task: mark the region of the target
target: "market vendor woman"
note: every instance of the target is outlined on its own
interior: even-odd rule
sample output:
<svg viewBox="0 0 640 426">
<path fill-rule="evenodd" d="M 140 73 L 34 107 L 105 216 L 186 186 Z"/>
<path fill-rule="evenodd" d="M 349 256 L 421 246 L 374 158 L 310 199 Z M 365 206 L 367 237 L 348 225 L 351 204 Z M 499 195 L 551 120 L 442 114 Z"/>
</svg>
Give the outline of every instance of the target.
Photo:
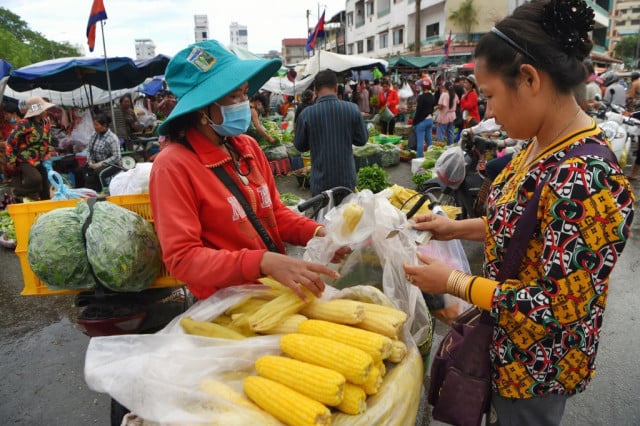
<svg viewBox="0 0 640 426">
<path fill-rule="evenodd" d="M 50 185 L 43 162 L 55 154 L 52 145 L 51 123 L 47 116 L 46 111 L 55 105 L 46 101 L 40 97 L 32 97 L 25 102 L 27 110 L 23 119 L 19 121 L 15 129 L 9 136 L 6 149 L 7 161 L 5 168 L 13 177 L 12 184 L 16 197 L 26 197 L 36 200 L 46 200 L 50 198 Z"/>
<path fill-rule="evenodd" d="M 326 266 L 285 256 L 284 242 L 304 246 L 314 235 L 323 236 L 326 230 L 315 222 L 292 211 L 281 202 L 268 161 L 254 139 L 244 134 L 251 120 L 249 96 L 257 91 L 281 66 L 281 60 L 241 60 L 216 41 L 208 40 L 191 45 L 175 55 L 167 66 L 165 77 L 168 85 L 179 101 L 159 131 L 172 141 L 157 157 L 152 168 L 149 188 L 152 211 L 166 266 L 174 277 L 187 283 L 192 293 L 199 299 L 208 297 L 221 288 L 255 282 L 262 276 L 271 276 L 293 290 L 302 298 L 304 287 L 319 297 L 324 288 L 322 274 L 336 279 L 337 273 Z M 222 170 L 246 200 L 250 211 L 242 206 L 242 202 L 218 176 L 214 169 Z M 259 224 L 254 224 L 249 217 L 253 210 Z M 263 238 L 255 225 L 269 237 Z M 272 250 L 268 249 L 269 239 L 274 244 Z"/>
</svg>

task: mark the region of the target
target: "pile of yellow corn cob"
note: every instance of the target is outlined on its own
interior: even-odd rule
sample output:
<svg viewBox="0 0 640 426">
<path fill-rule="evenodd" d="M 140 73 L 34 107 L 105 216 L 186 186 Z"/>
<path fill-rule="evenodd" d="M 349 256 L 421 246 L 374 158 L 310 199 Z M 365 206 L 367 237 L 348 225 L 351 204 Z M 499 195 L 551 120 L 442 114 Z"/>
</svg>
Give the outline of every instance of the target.
<svg viewBox="0 0 640 426">
<path fill-rule="evenodd" d="M 225 338 L 238 339 L 260 334 L 284 334 L 279 341 L 284 356 L 267 355 L 258 359 L 254 365 L 258 375 L 244 378 L 243 388 L 247 396 L 259 407 L 284 423 L 290 425 L 331 425 L 332 411 L 356 415 L 365 412 L 367 405 L 367 397 L 380 392 L 387 366 L 384 362 L 399 363 L 407 353 L 407 348 L 400 338 L 407 316 L 403 311 L 376 304 L 344 299 L 318 300 L 308 293 L 309 302 L 301 301 L 291 290 L 274 280 L 267 278 L 260 281 L 272 289 L 266 294 L 248 299 L 225 312 L 225 318 L 206 323 L 183 318 L 181 325 L 187 333 Z M 233 400 L 249 402 L 242 396 L 227 389 L 218 393 L 222 384 L 210 380 L 202 385 L 202 389 L 213 394 L 233 395 Z"/>
<path fill-rule="evenodd" d="M 390 188 L 391 192 L 391 196 L 389 198 L 390 203 L 405 213 L 411 209 L 419 199 L 419 193 L 415 191 L 396 184 Z M 448 217 L 455 218 L 461 214 L 461 208 L 454 206 L 442 205 L 441 207 Z M 424 214 L 431 212 L 426 202 L 417 212 L 416 214 Z"/>
</svg>

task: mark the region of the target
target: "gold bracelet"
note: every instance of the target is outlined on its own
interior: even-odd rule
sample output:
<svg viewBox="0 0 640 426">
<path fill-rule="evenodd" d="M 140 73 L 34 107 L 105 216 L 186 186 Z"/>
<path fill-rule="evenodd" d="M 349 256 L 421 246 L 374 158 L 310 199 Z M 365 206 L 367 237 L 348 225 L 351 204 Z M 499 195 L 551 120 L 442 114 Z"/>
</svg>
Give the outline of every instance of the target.
<svg viewBox="0 0 640 426">
<path fill-rule="evenodd" d="M 446 288 L 447 288 L 447 292 L 455 296 L 464 300 L 468 300 L 468 293 L 467 295 L 468 284 L 473 277 L 461 271 L 453 270 L 448 278 Z"/>
</svg>

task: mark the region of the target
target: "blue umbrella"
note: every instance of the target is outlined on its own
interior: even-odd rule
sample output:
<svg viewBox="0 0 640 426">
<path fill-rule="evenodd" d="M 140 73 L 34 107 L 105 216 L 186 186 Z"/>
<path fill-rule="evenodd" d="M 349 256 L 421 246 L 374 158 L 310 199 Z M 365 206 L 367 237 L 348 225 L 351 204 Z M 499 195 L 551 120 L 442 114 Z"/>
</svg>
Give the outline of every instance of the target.
<svg viewBox="0 0 640 426">
<path fill-rule="evenodd" d="M 13 67 L 9 62 L 4 59 L 0 59 L 0 79 L 8 75 Z"/>
<path fill-rule="evenodd" d="M 141 88 L 138 91 L 149 96 L 155 96 L 159 91 L 164 89 L 164 78 L 158 76 L 142 84 Z"/>
<path fill-rule="evenodd" d="M 107 71 L 104 58 L 95 58 L 78 57 L 74 58 L 62 58 L 43 61 L 17 69 L 11 70 L 7 85 L 18 92 L 39 88 L 60 91 L 71 91 L 87 84 L 98 87 L 104 90 L 108 90 Z M 148 76 L 138 68 L 132 59 L 125 57 L 112 57 L 107 59 L 110 84 L 112 90 L 134 88 L 145 80 Z"/>
</svg>

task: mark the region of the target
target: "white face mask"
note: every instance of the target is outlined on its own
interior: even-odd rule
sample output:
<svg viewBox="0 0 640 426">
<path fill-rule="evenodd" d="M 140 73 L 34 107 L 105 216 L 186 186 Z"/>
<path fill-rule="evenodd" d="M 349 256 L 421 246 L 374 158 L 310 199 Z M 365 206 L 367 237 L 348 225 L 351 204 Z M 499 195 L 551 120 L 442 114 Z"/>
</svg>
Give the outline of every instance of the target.
<svg viewBox="0 0 640 426">
<path fill-rule="evenodd" d="M 215 103 L 219 106 L 223 120 L 221 124 L 215 124 L 207 115 L 206 117 L 211 128 L 218 134 L 223 137 L 228 136 L 228 137 L 240 135 L 247 130 L 251 121 L 251 114 L 249 100 L 230 105 L 222 105 Z"/>
</svg>

